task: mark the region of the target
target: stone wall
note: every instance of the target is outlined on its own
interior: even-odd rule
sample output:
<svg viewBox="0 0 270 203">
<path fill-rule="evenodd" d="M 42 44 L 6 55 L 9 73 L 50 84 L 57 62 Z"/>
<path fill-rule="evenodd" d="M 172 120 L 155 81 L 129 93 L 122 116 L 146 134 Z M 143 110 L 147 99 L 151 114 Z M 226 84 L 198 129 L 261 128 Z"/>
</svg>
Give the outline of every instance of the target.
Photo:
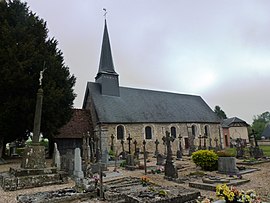
<svg viewBox="0 0 270 203">
<path fill-rule="evenodd" d="M 109 149 L 111 142 L 110 138 L 112 134 L 116 137 L 117 133 L 117 126 L 122 125 L 124 128 L 124 138 L 125 144 L 124 144 L 126 152 L 128 149 L 128 144 L 127 137 L 130 135 L 132 139 L 131 151 L 134 152 L 134 145 L 133 143 L 135 139 L 138 143 L 137 147 L 142 151 L 142 143 L 145 138 L 145 127 L 150 126 L 152 130 L 152 139 L 146 139 L 146 148 L 148 152 L 154 153 L 155 149 L 155 140 L 158 139 L 160 143 L 159 146 L 159 150 L 162 154 L 165 148 L 163 144 L 162 137 L 165 136 L 165 132 L 168 131 L 170 132 L 171 127 L 176 127 L 176 138 L 172 145 L 172 150 L 175 155 L 178 148 L 179 142 L 178 137 L 180 133 L 182 137 L 182 148 L 185 149 L 185 138 L 188 138 L 188 126 L 189 128 L 193 125 L 196 125 L 195 145 L 198 146 L 199 144 L 199 135 L 204 135 L 204 126 L 207 125 L 209 126 L 209 136 L 205 142 L 208 147 L 210 141 L 209 137 L 211 137 L 212 141 L 212 146 L 215 146 L 214 139 L 216 138 L 220 139 L 219 131 L 220 125 L 218 124 L 206 124 L 194 123 L 190 124 L 184 123 L 158 123 L 160 124 L 150 123 L 147 124 L 143 123 L 135 123 L 137 124 L 106 124 L 108 140 L 107 144 Z M 114 143 L 117 150 L 119 154 L 122 151 L 121 146 L 121 140 L 114 139 Z M 202 140 L 202 146 L 203 144 L 203 138 Z"/>
<path fill-rule="evenodd" d="M 240 138 L 246 140 L 247 144 L 249 142 L 248 133 L 247 127 L 246 126 L 244 127 L 230 127 L 229 129 L 230 133 L 230 137 L 235 140 L 235 139 Z"/>
</svg>

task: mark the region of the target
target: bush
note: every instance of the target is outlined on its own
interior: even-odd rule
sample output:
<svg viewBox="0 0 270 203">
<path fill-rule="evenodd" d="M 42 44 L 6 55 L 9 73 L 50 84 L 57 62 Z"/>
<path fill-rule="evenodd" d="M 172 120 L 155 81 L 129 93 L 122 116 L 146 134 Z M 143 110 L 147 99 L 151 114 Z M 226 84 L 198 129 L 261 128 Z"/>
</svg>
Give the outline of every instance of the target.
<svg viewBox="0 0 270 203">
<path fill-rule="evenodd" d="M 211 150 L 201 150 L 194 152 L 192 155 L 192 159 L 194 163 L 198 166 L 200 166 L 203 170 L 210 171 L 217 170 L 218 166 L 218 155 L 214 152 Z"/>
</svg>

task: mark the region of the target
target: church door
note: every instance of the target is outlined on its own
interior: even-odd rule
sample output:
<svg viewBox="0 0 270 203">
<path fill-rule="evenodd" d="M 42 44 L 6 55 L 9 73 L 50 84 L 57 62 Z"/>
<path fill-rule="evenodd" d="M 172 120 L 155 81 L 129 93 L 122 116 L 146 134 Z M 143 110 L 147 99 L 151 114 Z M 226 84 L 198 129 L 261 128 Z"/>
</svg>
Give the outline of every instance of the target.
<svg viewBox="0 0 270 203">
<path fill-rule="evenodd" d="M 185 148 L 186 149 L 190 148 L 189 147 L 189 142 L 188 138 L 184 138 Z"/>
</svg>

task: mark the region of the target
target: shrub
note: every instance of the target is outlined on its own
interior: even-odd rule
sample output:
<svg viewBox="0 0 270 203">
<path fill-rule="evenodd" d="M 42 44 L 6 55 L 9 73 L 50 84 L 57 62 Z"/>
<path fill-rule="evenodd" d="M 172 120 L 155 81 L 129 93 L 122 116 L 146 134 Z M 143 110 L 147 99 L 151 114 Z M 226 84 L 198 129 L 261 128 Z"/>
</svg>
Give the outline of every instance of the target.
<svg viewBox="0 0 270 203">
<path fill-rule="evenodd" d="M 218 166 L 218 155 L 214 152 L 211 150 L 201 150 L 194 152 L 192 155 L 192 159 L 194 163 L 198 166 L 199 166 L 204 170 L 210 171 L 217 170 Z"/>
</svg>

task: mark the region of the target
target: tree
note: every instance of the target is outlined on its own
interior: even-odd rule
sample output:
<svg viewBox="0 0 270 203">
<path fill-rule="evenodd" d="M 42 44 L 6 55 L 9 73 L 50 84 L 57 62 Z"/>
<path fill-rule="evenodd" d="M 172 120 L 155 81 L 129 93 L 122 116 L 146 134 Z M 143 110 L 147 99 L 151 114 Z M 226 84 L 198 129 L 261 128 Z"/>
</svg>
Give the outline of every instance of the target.
<svg viewBox="0 0 270 203">
<path fill-rule="evenodd" d="M 268 123 L 269 125 L 270 119 L 270 113 L 267 111 L 259 115 L 253 117 L 252 129 L 254 130 L 258 139 L 262 138 L 261 137 L 261 135 L 265 128 Z"/>
<path fill-rule="evenodd" d="M 227 117 L 225 113 L 220 107 L 221 106 L 215 106 L 214 112 L 215 112 L 220 119 L 227 119 Z"/>
<path fill-rule="evenodd" d="M 33 123 L 35 110 L 36 94 L 39 87 L 39 80 L 40 72 L 45 68 L 42 85 L 44 92 L 41 127 L 41 131 L 45 137 L 51 138 L 53 134 L 71 118 L 73 102 L 75 96 L 73 88 L 75 84 L 75 77 L 69 73 L 69 69 L 64 63 L 63 54 L 57 47 L 58 42 L 53 38 L 48 38 L 48 30 L 46 27 L 46 22 L 30 11 L 26 3 L 23 3 L 18 0 L 12 1 L 0 1 L 0 73 L 1 77 L 0 84 L 0 142 L 3 145 L 8 142 L 25 137 L 33 130 Z"/>
</svg>

